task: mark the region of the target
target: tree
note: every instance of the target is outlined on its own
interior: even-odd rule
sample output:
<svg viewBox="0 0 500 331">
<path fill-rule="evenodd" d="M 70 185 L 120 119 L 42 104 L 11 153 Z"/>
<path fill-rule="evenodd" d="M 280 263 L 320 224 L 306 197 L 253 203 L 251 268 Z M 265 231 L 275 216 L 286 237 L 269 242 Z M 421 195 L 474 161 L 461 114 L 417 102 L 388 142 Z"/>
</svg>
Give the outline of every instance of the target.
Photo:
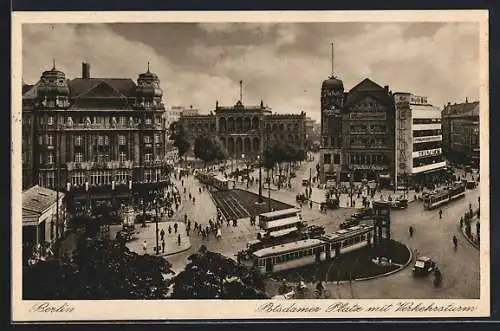
<svg viewBox="0 0 500 331">
<path fill-rule="evenodd" d="M 182 158 L 189 150 L 191 146 L 187 138 L 187 136 L 183 127 L 180 123 L 176 122 L 175 122 L 171 124 L 170 128 L 173 133 L 171 134 L 169 139 L 174 141 L 174 145 L 178 150 L 180 160 L 182 163 Z"/>
<path fill-rule="evenodd" d="M 79 242 L 73 260 L 52 260 L 25 267 L 23 271 L 23 298 L 29 300 L 58 300 L 141 299 L 159 299 L 167 297 L 168 287 L 162 275 L 172 273 L 170 264 L 164 258 L 147 255 L 140 255 L 130 251 L 122 241 L 85 238 Z"/>
<path fill-rule="evenodd" d="M 200 136 L 195 139 L 194 148 L 194 153 L 196 157 L 204 161 L 206 167 L 207 162 L 219 161 L 224 160 L 227 156 L 227 152 L 219 140 L 215 137 Z"/>
<path fill-rule="evenodd" d="M 234 261 L 220 254 L 208 251 L 205 248 L 187 258 L 191 261 L 186 267 L 184 271 L 180 272 L 172 281 L 173 286 L 172 299 L 264 299 L 268 297 L 263 293 L 264 288 L 264 284 L 262 279 L 255 270 L 238 264 Z"/>
</svg>

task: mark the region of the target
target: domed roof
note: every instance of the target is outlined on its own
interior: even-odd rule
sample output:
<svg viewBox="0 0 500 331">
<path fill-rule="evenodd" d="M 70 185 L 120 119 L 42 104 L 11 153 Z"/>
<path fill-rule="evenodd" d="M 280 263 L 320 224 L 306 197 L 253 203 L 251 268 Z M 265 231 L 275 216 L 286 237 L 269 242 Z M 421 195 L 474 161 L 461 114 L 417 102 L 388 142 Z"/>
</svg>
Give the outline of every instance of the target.
<svg viewBox="0 0 500 331">
<path fill-rule="evenodd" d="M 323 81 L 322 85 L 322 89 L 328 88 L 329 89 L 338 89 L 343 91 L 344 89 L 344 88 L 342 80 L 335 78 L 337 77 L 332 76 L 328 79 Z"/>
</svg>

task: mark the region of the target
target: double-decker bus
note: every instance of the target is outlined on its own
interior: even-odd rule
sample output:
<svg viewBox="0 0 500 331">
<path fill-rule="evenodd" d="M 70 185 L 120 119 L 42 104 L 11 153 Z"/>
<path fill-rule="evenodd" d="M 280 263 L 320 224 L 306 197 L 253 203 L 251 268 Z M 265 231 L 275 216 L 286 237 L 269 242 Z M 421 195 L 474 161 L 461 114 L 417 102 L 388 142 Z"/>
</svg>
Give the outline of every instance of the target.
<svg viewBox="0 0 500 331">
<path fill-rule="evenodd" d="M 337 257 L 344 253 L 362 248 L 370 244 L 372 240 L 374 228 L 372 225 L 359 225 L 343 230 L 339 230 L 334 233 L 316 238 L 304 239 L 263 248 L 250 253 L 248 263 L 253 264 L 261 274 L 269 273 L 301 267 L 307 265 L 321 262 L 331 258 Z"/>
<path fill-rule="evenodd" d="M 449 188 L 434 193 L 429 195 L 424 198 L 424 209 L 432 209 L 445 204 L 451 201 L 459 198 L 465 196 L 465 192 L 466 186 L 463 182 L 455 182 L 454 186 L 448 187 Z"/>
<path fill-rule="evenodd" d="M 296 216 L 300 215 L 300 210 L 296 208 L 291 208 L 287 209 L 284 209 L 260 214 L 259 217 L 259 226 L 264 229 L 268 228 L 267 223 L 278 220 Z"/>
</svg>

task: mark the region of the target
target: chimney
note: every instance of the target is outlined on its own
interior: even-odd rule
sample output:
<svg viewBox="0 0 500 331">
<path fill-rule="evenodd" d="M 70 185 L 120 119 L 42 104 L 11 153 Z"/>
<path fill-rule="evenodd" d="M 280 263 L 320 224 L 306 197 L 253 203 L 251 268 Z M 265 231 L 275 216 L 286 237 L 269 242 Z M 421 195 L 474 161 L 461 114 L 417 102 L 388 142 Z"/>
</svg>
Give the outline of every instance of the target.
<svg viewBox="0 0 500 331">
<path fill-rule="evenodd" d="M 383 87 L 385 88 L 384 89 L 386 93 L 389 93 L 389 86 L 387 85 Z"/>
<path fill-rule="evenodd" d="M 90 79 L 90 63 L 84 62 L 82 64 L 82 78 L 85 79 Z"/>
</svg>

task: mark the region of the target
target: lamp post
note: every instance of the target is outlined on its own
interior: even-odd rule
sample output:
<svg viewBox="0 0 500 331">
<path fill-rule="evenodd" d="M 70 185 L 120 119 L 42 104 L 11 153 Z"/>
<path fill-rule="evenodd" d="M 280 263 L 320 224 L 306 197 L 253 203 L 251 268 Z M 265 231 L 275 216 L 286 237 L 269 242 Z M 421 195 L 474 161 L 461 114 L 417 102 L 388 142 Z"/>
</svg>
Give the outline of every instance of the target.
<svg viewBox="0 0 500 331">
<path fill-rule="evenodd" d="M 157 256 L 159 253 L 159 239 L 158 218 L 158 208 L 157 203 L 158 201 L 156 197 L 153 199 L 153 203 L 155 207 L 155 235 L 156 241 L 155 252 Z"/>
<path fill-rule="evenodd" d="M 259 155 L 256 157 L 258 158 L 259 166 L 259 193 L 258 202 L 261 203 L 262 203 L 263 198 L 262 197 L 262 165 L 261 156 Z"/>
</svg>

